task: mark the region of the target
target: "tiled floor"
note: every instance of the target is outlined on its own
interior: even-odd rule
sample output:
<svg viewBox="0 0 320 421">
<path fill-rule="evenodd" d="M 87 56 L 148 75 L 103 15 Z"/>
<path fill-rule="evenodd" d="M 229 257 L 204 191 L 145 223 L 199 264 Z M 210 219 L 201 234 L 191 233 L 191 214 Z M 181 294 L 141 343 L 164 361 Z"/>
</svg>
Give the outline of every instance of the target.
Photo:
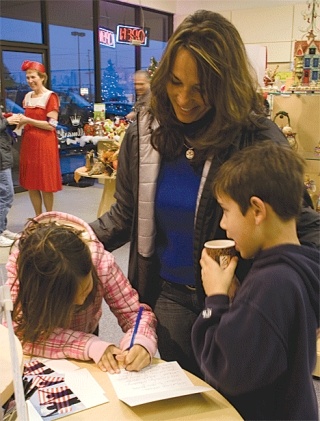
<svg viewBox="0 0 320 421">
<path fill-rule="evenodd" d="M 62 191 L 55 194 L 55 201 L 54 210 L 60 211 L 73 214 L 81 218 L 87 222 L 93 222 L 96 218 L 98 209 L 103 188 L 103 185 L 96 182 L 93 186 L 84 188 L 64 186 Z M 8 229 L 15 232 L 22 230 L 27 218 L 34 216 L 32 207 L 27 192 L 15 193 L 13 206 L 8 215 Z M 99 327 L 99 336 L 106 340 L 118 343 L 122 334 L 115 317 L 110 311 L 106 304 L 103 308 L 103 315 Z M 129 247 L 126 245 L 114 252 L 114 254 L 117 262 L 125 274 L 127 273 Z M 7 260 L 9 252 L 9 248 L 0 248 L 0 285 L 5 281 L 5 270 L 4 266 Z M 314 383 L 317 395 L 318 403 L 320 408 L 320 380 L 315 378 Z"/>
</svg>

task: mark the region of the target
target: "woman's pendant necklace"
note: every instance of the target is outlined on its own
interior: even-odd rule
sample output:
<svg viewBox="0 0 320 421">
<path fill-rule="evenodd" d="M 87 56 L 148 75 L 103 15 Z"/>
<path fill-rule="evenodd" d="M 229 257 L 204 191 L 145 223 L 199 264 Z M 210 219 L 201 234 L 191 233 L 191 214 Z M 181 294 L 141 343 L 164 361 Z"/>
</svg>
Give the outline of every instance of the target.
<svg viewBox="0 0 320 421">
<path fill-rule="evenodd" d="M 187 149 L 185 153 L 185 155 L 188 160 L 192 160 L 193 159 L 195 154 L 194 149 L 194 148 L 189 146 L 184 143 L 184 145 Z"/>
<path fill-rule="evenodd" d="M 187 148 L 185 155 L 188 160 L 192 160 L 194 157 L 194 152 L 193 148 L 189 148 L 188 150 Z"/>
</svg>

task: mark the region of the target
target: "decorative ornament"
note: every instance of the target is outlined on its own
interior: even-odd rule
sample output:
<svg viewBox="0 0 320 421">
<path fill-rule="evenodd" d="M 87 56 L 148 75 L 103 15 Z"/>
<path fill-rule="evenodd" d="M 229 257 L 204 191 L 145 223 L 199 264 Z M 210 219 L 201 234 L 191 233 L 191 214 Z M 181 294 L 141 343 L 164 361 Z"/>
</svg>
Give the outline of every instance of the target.
<svg viewBox="0 0 320 421">
<path fill-rule="evenodd" d="M 320 5 L 320 0 L 306 0 L 307 9 L 302 12 L 303 19 L 307 24 L 303 27 L 298 28 L 303 34 L 301 41 L 295 41 L 294 46 L 294 79 L 293 84 L 290 88 L 291 92 L 298 91 L 309 91 L 313 92 L 315 91 L 319 92 L 320 86 L 318 76 L 320 56 L 320 41 L 315 39 L 320 31 L 319 25 L 317 25 L 317 20 L 319 16 L 319 12 L 317 10 Z"/>
<path fill-rule="evenodd" d="M 306 2 L 307 6 L 307 10 L 304 10 L 302 13 L 303 19 L 307 22 L 307 26 L 303 28 L 299 28 L 302 32 L 306 33 L 306 38 L 307 36 L 308 41 L 313 41 L 316 36 L 315 32 L 320 32 L 319 26 L 318 28 L 317 26 L 316 19 L 318 18 L 318 14 L 316 9 L 320 7 L 320 1 L 318 0 L 307 0 Z"/>
<path fill-rule="evenodd" d="M 277 73 L 277 71 L 279 67 L 279 65 L 277 65 L 274 70 L 272 70 L 269 68 L 266 69 L 265 74 L 263 78 L 263 80 L 265 87 L 271 86 L 272 87 L 275 81 L 275 77 Z"/>
<path fill-rule="evenodd" d="M 154 57 L 151 57 L 150 62 L 150 64 L 147 70 L 148 73 L 150 77 L 151 80 L 157 68 L 159 63 L 158 62 Z"/>
<path fill-rule="evenodd" d="M 278 116 L 281 120 L 285 117 L 287 118 L 287 124 L 278 124 L 278 126 L 283 133 L 286 137 L 290 146 L 293 150 L 297 150 L 298 146 L 298 144 L 296 138 L 296 133 L 293 132 L 293 130 L 290 125 L 290 120 L 289 115 L 287 112 L 283 111 L 279 111 L 275 116 L 273 120 L 275 123 Z"/>
</svg>

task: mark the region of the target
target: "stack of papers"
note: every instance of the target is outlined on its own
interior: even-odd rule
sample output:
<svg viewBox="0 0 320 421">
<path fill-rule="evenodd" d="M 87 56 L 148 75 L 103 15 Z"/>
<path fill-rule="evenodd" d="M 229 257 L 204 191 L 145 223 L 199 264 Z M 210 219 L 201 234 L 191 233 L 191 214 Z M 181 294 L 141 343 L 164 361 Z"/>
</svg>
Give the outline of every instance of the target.
<svg viewBox="0 0 320 421">
<path fill-rule="evenodd" d="M 177 362 L 165 362 L 163 363 L 155 364 L 145 368 L 139 372 L 130 372 L 123 369 L 119 374 L 108 374 L 117 395 L 119 399 L 130 406 L 134 406 L 170 398 L 198 393 L 212 390 L 212 387 L 195 386 L 182 369 Z"/>
<path fill-rule="evenodd" d="M 51 360 L 33 359 L 25 364 L 24 375 L 31 382 L 31 388 L 36 388 L 35 392 L 27 402 L 29 418 L 29 421 L 54 420 L 108 402 L 103 390 L 96 381 L 86 369 L 81 369 L 71 362 L 64 360 Z"/>
<path fill-rule="evenodd" d="M 81 369 L 76 365 L 66 360 L 52 360 L 36 358 L 29 361 L 25 364 L 24 375 L 28 380 L 32 380 L 31 388 L 36 387 L 36 391 L 27 402 L 29 421 L 40 421 L 44 419 L 51 421 L 99 405 L 109 402 L 104 391 L 91 375 L 87 369 Z M 171 398 L 204 392 L 212 390 L 211 387 L 194 385 L 177 362 L 164 362 L 151 365 L 138 372 L 130 372 L 123 369 L 119 373 L 107 374 L 119 399 L 130 406 L 134 406 Z"/>
</svg>

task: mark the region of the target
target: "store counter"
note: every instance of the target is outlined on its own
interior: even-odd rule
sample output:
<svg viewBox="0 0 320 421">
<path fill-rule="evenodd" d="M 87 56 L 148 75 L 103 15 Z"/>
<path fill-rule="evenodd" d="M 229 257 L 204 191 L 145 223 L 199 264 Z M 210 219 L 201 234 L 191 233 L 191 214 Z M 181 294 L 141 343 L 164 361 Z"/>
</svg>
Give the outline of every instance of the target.
<svg viewBox="0 0 320 421">
<path fill-rule="evenodd" d="M 83 167 L 77 168 L 74 173 L 74 178 L 77 183 L 80 179 L 80 177 L 85 177 L 97 179 L 104 181 L 104 186 L 99 206 L 97 214 L 98 218 L 103 214 L 110 209 L 110 207 L 115 201 L 114 197 L 115 187 L 115 177 L 108 176 L 107 174 L 89 175 L 87 169 L 84 165 Z"/>
<path fill-rule="evenodd" d="M 206 392 L 162 400 L 137 406 L 131 407 L 119 400 L 113 387 L 108 375 L 100 370 L 96 364 L 90 362 L 72 361 L 81 368 L 86 368 L 104 391 L 109 402 L 68 416 L 68 420 L 87 421 L 88 419 L 101 420 L 133 421 L 138 420 L 155 421 L 168 420 L 172 421 L 237 420 L 243 419 L 231 404 L 219 393 L 214 388 Z M 186 372 L 194 385 L 203 386 L 208 386 L 205 382 L 190 373 Z M 161 360 L 155 359 L 155 361 L 161 363 Z"/>
</svg>

